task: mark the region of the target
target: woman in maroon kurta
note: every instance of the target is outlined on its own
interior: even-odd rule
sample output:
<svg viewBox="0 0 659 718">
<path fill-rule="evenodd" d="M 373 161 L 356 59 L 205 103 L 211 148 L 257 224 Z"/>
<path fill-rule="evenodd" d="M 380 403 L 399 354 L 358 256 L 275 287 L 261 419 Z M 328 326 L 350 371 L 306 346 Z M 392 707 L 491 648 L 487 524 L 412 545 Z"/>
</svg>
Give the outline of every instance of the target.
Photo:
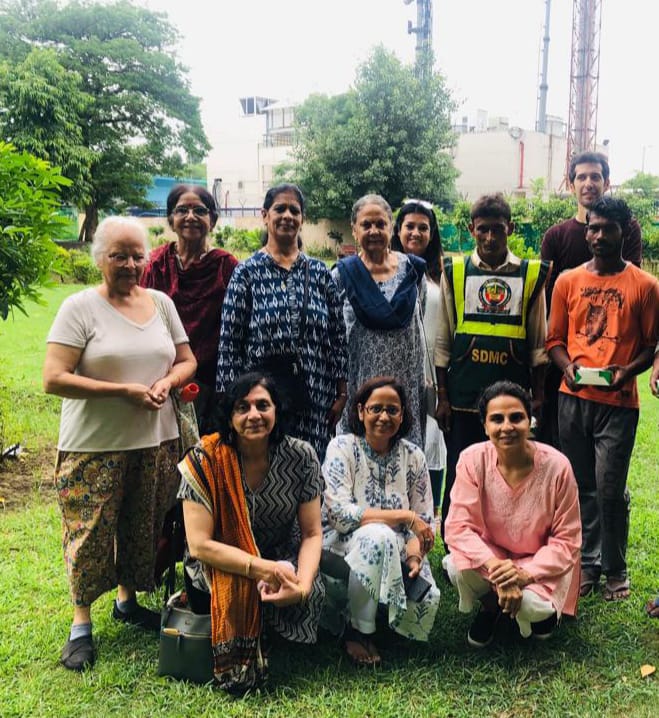
<svg viewBox="0 0 659 718">
<path fill-rule="evenodd" d="M 141 279 L 142 286 L 158 289 L 172 297 L 187 334 L 198 365 L 195 381 L 199 384 L 201 390 L 195 405 L 202 433 L 208 412 L 212 410 L 222 306 L 229 281 L 238 260 L 225 250 L 210 247 L 210 233 L 218 218 L 215 202 L 211 194 L 203 187 L 191 185 L 178 185 L 171 190 L 167 199 L 168 222 L 177 236 L 177 240 L 151 251 L 149 263 Z"/>
</svg>

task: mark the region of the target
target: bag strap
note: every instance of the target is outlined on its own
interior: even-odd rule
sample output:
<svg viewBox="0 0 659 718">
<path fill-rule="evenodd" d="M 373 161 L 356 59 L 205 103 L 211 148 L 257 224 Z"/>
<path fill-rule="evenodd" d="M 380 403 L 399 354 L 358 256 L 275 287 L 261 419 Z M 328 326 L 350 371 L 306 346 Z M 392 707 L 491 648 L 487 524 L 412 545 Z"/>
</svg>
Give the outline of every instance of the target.
<svg viewBox="0 0 659 718">
<path fill-rule="evenodd" d="M 171 338 L 172 336 L 172 326 L 171 326 L 169 313 L 165 310 L 165 305 L 158 291 L 150 289 L 147 289 L 154 303 L 162 321 L 168 330 Z"/>
<path fill-rule="evenodd" d="M 423 341 L 429 363 L 431 380 L 435 393 L 439 393 L 434 370 L 434 362 L 430 350 L 427 339 L 421 306 L 419 297 L 417 295 L 417 304 L 419 311 L 421 330 L 423 337 Z"/>
<path fill-rule="evenodd" d="M 308 303 L 310 275 L 309 262 L 306 257 L 304 261 L 305 265 L 305 273 L 304 288 L 303 303 L 301 311 L 300 320 L 298 326 L 298 343 L 303 336 L 306 328 Z"/>
</svg>

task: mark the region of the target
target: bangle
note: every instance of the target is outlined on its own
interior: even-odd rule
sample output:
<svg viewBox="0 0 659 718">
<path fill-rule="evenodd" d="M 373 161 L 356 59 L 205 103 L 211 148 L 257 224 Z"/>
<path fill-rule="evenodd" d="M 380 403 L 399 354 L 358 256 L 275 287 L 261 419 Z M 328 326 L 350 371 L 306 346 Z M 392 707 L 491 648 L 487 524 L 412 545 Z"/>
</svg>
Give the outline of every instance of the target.
<svg viewBox="0 0 659 718">
<path fill-rule="evenodd" d="M 251 555 L 247 560 L 245 570 L 245 576 L 249 578 L 250 576 L 251 567 L 253 562 L 253 558 Z"/>
<path fill-rule="evenodd" d="M 414 558 L 415 559 L 416 559 L 420 562 L 418 563 L 422 563 L 423 559 L 419 554 L 410 554 L 406 557 L 406 561 L 407 561 Z"/>
<path fill-rule="evenodd" d="M 407 527 L 409 529 L 407 530 L 412 530 L 413 525 L 417 517 L 416 512 L 413 511 L 412 513 L 412 517 Z"/>
</svg>

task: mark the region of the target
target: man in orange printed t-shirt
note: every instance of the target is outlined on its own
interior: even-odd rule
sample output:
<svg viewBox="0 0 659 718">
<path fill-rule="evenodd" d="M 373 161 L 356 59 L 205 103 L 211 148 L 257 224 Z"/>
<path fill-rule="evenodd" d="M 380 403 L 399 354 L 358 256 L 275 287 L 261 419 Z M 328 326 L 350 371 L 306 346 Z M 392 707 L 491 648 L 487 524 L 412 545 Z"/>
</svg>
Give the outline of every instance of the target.
<svg viewBox="0 0 659 718">
<path fill-rule="evenodd" d="M 592 205 L 587 218 L 586 238 L 593 255 L 592 259 L 558 277 L 553 292 L 546 346 L 552 361 L 563 374 L 558 405 L 559 437 L 562 451 L 570 458 L 579 488 L 582 525 L 582 568 L 581 595 L 587 595 L 598 586 L 600 575 L 605 575 L 604 599 L 621 600 L 630 596 L 626 557 L 629 522 L 629 497 L 626 482 L 639 414 L 639 402 L 635 376 L 650 367 L 659 334 L 659 281 L 621 257 L 622 243 L 632 218 L 627 203 L 619 199 L 605 195 Z M 609 370 L 612 378 L 609 386 L 586 385 L 583 380 L 577 383 L 577 369 L 584 367 Z"/>
</svg>

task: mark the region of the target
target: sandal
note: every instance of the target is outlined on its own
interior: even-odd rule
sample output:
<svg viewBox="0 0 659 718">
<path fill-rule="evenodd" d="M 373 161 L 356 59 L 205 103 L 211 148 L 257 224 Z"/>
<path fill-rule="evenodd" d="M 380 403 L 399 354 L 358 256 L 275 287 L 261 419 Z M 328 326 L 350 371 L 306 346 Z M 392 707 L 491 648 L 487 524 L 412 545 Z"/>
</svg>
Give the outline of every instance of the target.
<svg viewBox="0 0 659 718">
<path fill-rule="evenodd" d="M 357 630 L 349 623 L 344 631 L 343 642 L 346 653 L 354 665 L 359 667 L 370 666 L 378 666 L 381 662 L 381 658 L 376 648 L 369 635 L 364 634 Z"/>
<path fill-rule="evenodd" d="M 599 580 L 588 576 L 589 575 L 583 575 L 581 579 L 580 586 L 579 595 L 581 598 L 585 598 L 596 591 L 599 585 Z"/>
<path fill-rule="evenodd" d="M 603 593 L 603 597 L 605 601 L 613 602 L 627 600 L 631 594 L 629 580 L 625 578 L 626 579 L 607 578 Z"/>
<path fill-rule="evenodd" d="M 648 617 L 653 618 L 659 618 L 659 595 L 655 598 L 650 600 L 646 603 L 645 608 Z"/>
</svg>

